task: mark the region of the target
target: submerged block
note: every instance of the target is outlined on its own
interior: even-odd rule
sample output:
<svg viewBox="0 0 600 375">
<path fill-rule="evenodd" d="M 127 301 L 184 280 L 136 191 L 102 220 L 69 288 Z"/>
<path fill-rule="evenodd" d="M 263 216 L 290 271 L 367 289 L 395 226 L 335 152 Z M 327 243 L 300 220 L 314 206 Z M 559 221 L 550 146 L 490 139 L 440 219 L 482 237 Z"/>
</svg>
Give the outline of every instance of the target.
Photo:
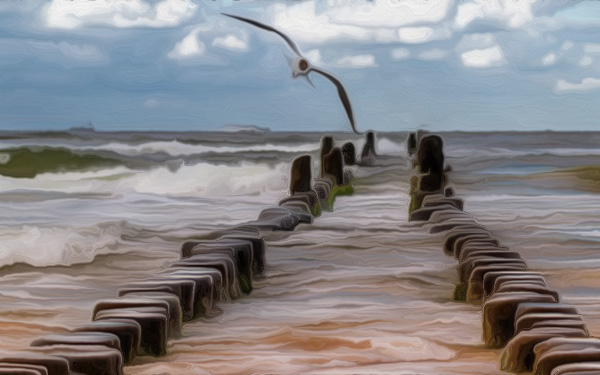
<svg viewBox="0 0 600 375">
<path fill-rule="evenodd" d="M 26 365 L 12 364 L 13 365 L 7 364 L 0 364 L 0 374 L 5 375 L 48 375 L 47 369 L 38 366 L 34 367 Z"/>
<path fill-rule="evenodd" d="M 61 334 L 54 334 L 43 336 L 32 341 L 30 345 L 35 347 L 38 346 L 67 345 L 101 345 L 116 349 L 121 351 L 121 346 L 119 337 L 112 333 L 98 332 L 73 332 L 75 333 Z"/>
<path fill-rule="evenodd" d="M 0 353 L 0 363 L 9 364 L 16 364 L 20 366 L 28 366 L 26 365 L 41 367 L 47 370 L 48 375 L 63 375 L 69 373 L 69 362 L 64 358 L 59 356 L 49 355 L 41 353 L 27 352 L 17 352 L 13 353 Z"/>
<path fill-rule="evenodd" d="M 497 293 L 490 297 L 485 303 L 483 307 L 482 327 L 483 326 L 482 338 L 486 346 L 491 347 L 503 347 L 514 334 L 515 311 L 521 303 L 528 302 L 548 302 L 546 303 L 558 302 L 551 296 L 528 292 L 516 292 L 512 293 Z"/>
<path fill-rule="evenodd" d="M 449 204 L 453 205 L 457 209 L 462 211 L 464 208 L 464 202 L 461 198 L 453 197 L 447 197 L 442 194 L 430 194 L 425 196 L 422 203 L 422 207 L 435 206 L 442 204 Z"/>
</svg>

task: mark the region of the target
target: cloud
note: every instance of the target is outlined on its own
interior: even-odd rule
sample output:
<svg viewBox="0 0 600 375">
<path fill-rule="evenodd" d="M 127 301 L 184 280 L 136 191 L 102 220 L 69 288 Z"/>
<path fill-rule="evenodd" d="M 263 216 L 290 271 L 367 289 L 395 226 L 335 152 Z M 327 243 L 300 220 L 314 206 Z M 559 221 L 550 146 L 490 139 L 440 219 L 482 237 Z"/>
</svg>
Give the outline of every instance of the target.
<svg viewBox="0 0 600 375">
<path fill-rule="evenodd" d="M 591 77 L 583 78 L 580 83 L 571 83 L 567 81 L 562 79 L 558 80 L 554 88 L 554 92 L 558 94 L 573 92 L 585 92 L 600 88 L 600 79 Z"/>
<path fill-rule="evenodd" d="M 339 59 L 336 63 L 338 66 L 354 68 L 376 67 L 377 65 L 375 61 L 375 57 L 370 54 L 364 54 L 362 55 L 355 55 L 353 56 L 347 55 Z"/>
<path fill-rule="evenodd" d="M 410 57 L 410 52 L 408 49 L 402 48 L 395 48 L 390 51 L 390 54 L 393 60 L 399 61 L 400 60 L 404 60 Z"/>
<path fill-rule="evenodd" d="M 554 64 L 557 60 L 557 55 L 554 53 L 549 53 L 542 58 L 542 64 L 546 66 L 548 66 Z"/>
<path fill-rule="evenodd" d="M 57 60 L 57 56 L 59 60 L 64 60 L 64 57 L 68 58 L 68 62 L 88 63 L 92 64 L 103 63 L 107 63 L 109 59 L 97 46 L 85 43 L 70 42 L 64 41 L 57 42 L 44 40 L 27 40 L 24 45 L 32 48 L 41 59 L 48 60 Z M 15 43 L 23 44 L 23 40 L 14 40 Z"/>
<path fill-rule="evenodd" d="M 423 1 L 402 1 L 386 0 L 370 2 L 361 2 L 340 0 L 333 6 L 326 6 L 322 9 L 318 9 L 314 1 L 306 1 L 292 5 L 276 4 L 269 7 L 266 13 L 270 17 L 262 21 L 272 24 L 283 31 L 296 41 L 315 44 L 335 40 L 351 39 L 362 41 L 373 41 L 381 43 L 398 42 L 418 43 L 429 40 L 447 38 L 452 31 L 443 27 L 436 27 L 449 15 L 453 2 L 449 0 Z"/>
<path fill-rule="evenodd" d="M 517 28 L 522 26 L 534 18 L 532 7 L 532 1 L 500 0 L 479 0 L 472 2 L 467 2 L 459 5 L 454 22 L 454 27 L 458 29 L 463 29 L 472 22 L 476 20 L 499 21 L 504 23 L 511 28 Z"/>
<path fill-rule="evenodd" d="M 483 49 L 477 49 L 466 52 L 461 55 L 461 59 L 464 65 L 468 67 L 480 68 L 484 68 L 503 65 L 505 64 L 505 62 L 502 50 L 499 45 L 495 45 L 495 46 Z"/>
<path fill-rule="evenodd" d="M 311 63 L 316 64 L 320 64 L 322 63 L 322 59 L 321 54 L 319 49 L 312 49 L 312 50 L 305 52 L 304 55 Z"/>
<path fill-rule="evenodd" d="M 114 0 L 108 1 L 102 0 L 98 1 L 80 0 L 52 0 L 44 9 L 43 13 L 48 27 L 66 29 L 75 29 L 90 25 L 110 26 L 119 28 L 142 27 L 151 27 L 156 28 L 177 26 L 194 15 L 198 7 L 190 0 L 164 0 L 154 5 L 150 5 L 142 0 Z"/>
<path fill-rule="evenodd" d="M 154 98 L 149 98 L 144 101 L 143 106 L 150 109 L 158 107 L 160 104 L 159 100 L 158 100 Z"/>
<path fill-rule="evenodd" d="M 213 41 L 212 46 L 216 46 L 230 50 L 237 51 L 247 51 L 248 47 L 247 43 L 243 40 L 240 39 L 233 34 L 229 34 L 223 37 L 216 37 Z"/>
<path fill-rule="evenodd" d="M 198 39 L 199 28 L 196 28 L 193 30 L 179 42 L 175 44 L 174 48 L 166 55 L 172 59 L 187 59 L 204 55 L 206 48 L 203 42 Z"/>
</svg>

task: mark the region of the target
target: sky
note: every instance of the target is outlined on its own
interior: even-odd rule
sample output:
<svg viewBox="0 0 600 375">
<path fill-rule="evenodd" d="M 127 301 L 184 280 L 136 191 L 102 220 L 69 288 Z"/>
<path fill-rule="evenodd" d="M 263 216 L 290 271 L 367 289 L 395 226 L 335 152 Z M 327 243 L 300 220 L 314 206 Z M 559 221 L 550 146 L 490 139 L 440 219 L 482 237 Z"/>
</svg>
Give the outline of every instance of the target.
<svg viewBox="0 0 600 375">
<path fill-rule="evenodd" d="M 314 87 L 301 78 L 293 78 L 288 60 L 294 54 L 280 36 L 224 16 L 222 12 L 243 16 L 271 25 L 292 37 L 310 63 L 336 76 L 344 85 L 351 100 L 358 130 L 401 131 L 424 129 L 433 131 L 596 130 L 600 114 L 600 1 L 552 0 L 316 0 L 312 1 L 176 0 L 0 0 L 0 130 L 60 130 L 92 124 L 97 131 L 165 131 L 216 130 L 232 126 L 256 126 L 277 131 L 351 131 L 350 126 L 334 85 L 323 77 L 311 72 Z"/>
</svg>

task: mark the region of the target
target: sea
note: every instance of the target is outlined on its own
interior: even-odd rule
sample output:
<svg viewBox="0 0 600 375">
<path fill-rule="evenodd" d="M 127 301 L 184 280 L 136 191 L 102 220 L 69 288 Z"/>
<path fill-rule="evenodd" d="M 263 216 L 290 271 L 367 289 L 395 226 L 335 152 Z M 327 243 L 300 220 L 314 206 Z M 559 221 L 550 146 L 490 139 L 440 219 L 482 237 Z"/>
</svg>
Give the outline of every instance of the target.
<svg viewBox="0 0 600 375">
<path fill-rule="evenodd" d="M 27 350 L 33 338 L 66 331 L 89 321 L 95 302 L 116 296 L 118 288 L 157 273 L 179 258 L 181 243 L 248 222 L 289 194 L 290 164 L 296 156 L 313 155 L 313 174 L 317 175 L 320 138 L 326 134 L 334 137 L 337 145 L 353 141 L 359 155 L 365 139 L 351 133 L 274 132 L 256 129 L 222 132 L 99 132 L 88 128 L 56 132 L 0 132 L 0 352 Z M 165 357 L 138 357 L 124 374 L 504 374 L 499 367 L 500 350 L 485 349 L 481 340 L 481 306 L 451 300 L 457 277 L 455 259 L 443 254 L 444 233 L 430 234 L 431 223 L 408 221 L 410 179 L 416 172 L 405 146 L 407 132 L 377 133 L 377 158 L 373 166 L 349 166 L 353 176 L 354 194 L 336 197 L 332 211 L 325 211 L 310 224 L 301 224 L 292 232 L 265 232 L 267 244 L 265 274 L 255 279 L 252 294 L 219 304 L 217 313 L 185 324 L 181 336 L 170 340 Z M 442 132 L 449 181 L 466 208 L 505 245 L 520 253 L 531 268 L 543 272 L 550 287 L 558 291 L 563 302 L 577 306 L 592 335 L 600 335 L 600 133 L 526 132 Z"/>
</svg>

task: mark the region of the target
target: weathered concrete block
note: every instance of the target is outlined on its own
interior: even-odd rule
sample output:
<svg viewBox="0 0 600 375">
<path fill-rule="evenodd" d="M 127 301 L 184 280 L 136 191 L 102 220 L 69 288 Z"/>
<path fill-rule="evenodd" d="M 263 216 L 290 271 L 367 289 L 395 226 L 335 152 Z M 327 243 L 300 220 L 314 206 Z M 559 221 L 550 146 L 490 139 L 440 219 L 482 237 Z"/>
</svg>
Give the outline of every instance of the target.
<svg viewBox="0 0 600 375">
<path fill-rule="evenodd" d="M 514 293 L 497 293 L 490 297 L 485 303 L 483 307 L 483 314 L 482 323 L 483 329 L 482 338 L 486 346 L 491 347 L 503 347 L 514 334 L 515 311 L 522 302 L 544 302 L 548 303 L 557 302 L 552 296 L 528 292 L 516 292 Z"/>
<path fill-rule="evenodd" d="M 169 317 L 167 308 L 155 307 L 132 307 L 130 308 L 120 308 L 101 310 L 95 314 L 95 320 L 107 320 L 124 319 L 136 321 L 141 326 L 140 345 L 143 354 L 154 356 L 161 356 L 166 354 L 166 346 L 169 335 Z"/>
<path fill-rule="evenodd" d="M 508 251 L 508 248 L 500 246 L 498 239 L 493 237 L 486 237 L 485 232 L 480 234 L 475 234 L 468 236 L 464 236 L 456 240 L 454 247 L 453 252 L 455 259 L 459 260 L 465 249 L 468 255 L 471 251 L 484 250 L 504 250 Z"/>
<path fill-rule="evenodd" d="M 293 160 L 291 168 L 290 183 L 290 194 L 294 195 L 293 194 L 297 192 L 307 192 L 311 191 L 312 169 L 312 164 L 310 155 L 303 155 Z"/>
<path fill-rule="evenodd" d="M 452 198 L 444 196 L 443 194 L 430 194 L 425 196 L 422 203 L 422 207 L 435 206 L 442 204 L 450 204 L 456 207 L 457 209 L 462 211 L 464 207 L 464 201 L 460 198 L 452 197 Z"/>
<path fill-rule="evenodd" d="M 412 132 L 408 134 L 408 135 L 406 143 L 407 151 L 408 155 L 410 156 L 414 155 L 417 151 L 417 142 L 416 133 Z"/>
<path fill-rule="evenodd" d="M 438 174 L 443 172 L 444 168 L 444 163 L 443 142 L 440 136 L 434 135 L 428 135 L 420 139 L 420 141 L 417 153 L 417 161 L 420 173 Z"/>
<path fill-rule="evenodd" d="M 344 169 L 343 156 L 341 150 L 336 147 L 322 157 L 322 172 L 323 176 L 328 175 L 333 177 L 336 185 L 340 186 L 345 185 L 344 176 Z"/>
<path fill-rule="evenodd" d="M 525 270 L 528 269 L 524 263 L 514 263 L 512 264 L 500 264 L 479 266 L 474 268 L 471 272 L 468 280 L 468 284 L 466 296 L 466 301 L 472 303 L 477 303 L 482 301 L 483 297 L 483 280 L 487 272 Z"/>
<path fill-rule="evenodd" d="M 118 290 L 118 296 L 123 296 L 129 293 L 140 292 L 166 292 L 171 293 L 179 298 L 183 321 L 187 321 L 193 318 L 196 290 L 195 281 L 190 279 L 183 279 L 175 278 L 171 279 L 159 278 L 148 279 L 128 284 L 125 287 Z"/>
<path fill-rule="evenodd" d="M 171 267 L 201 267 L 218 269 L 223 276 L 224 284 L 227 291 L 227 295 L 222 296 L 229 299 L 238 298 L 241 294 L 241 288 L 238 281 L 237 270 L 234 261 L 229 257 L 224 254 L 215 253 L 211 254 L 204 254 L 187 258 L 177 262 L 173 263 Z"/>
<path fill-rule="evenodd" d="M 575 314 L 579 314 L 578 310 L 573 306 L 563 304 L 559 303 L 546 303 L 532 302 L 530 303 L 526 302 L 520 304 L 517 308 L 515 312 L 515 322 L 522 316 L 527 314 L 542 313 L 556 313 Z"/>
<path fill-rule="evenodd" d="M 342 147 L 341 150 L 343 155 L 344 165 L 346 165 L 351 166 L 356 164 L 356 153 L 354 144 L 350 142 L 346 142 Z"/>
<path fill-rule="evenodd" d="M 527 270 L 523 271 L 521 270 L 511 271 L 501 270 L 486 273 L 483 280 L 483 286 L 485 297 L 486 299 L 491 295 L 497 291 L 496 286 L 498 280 L 505 280 L 509 278 L 512 280 L 520 280 L 525 281 L 529 280 L 534 279 L 536 280 L 540 278 L 543 280 L 542 274 L 538 272 Z M 498 284 L 498 288 L 499 286 L 502 284 Z"/>
<path fill-rule="evenodd" d="M 497 266 L 514 265 L 516 264 L 521 265 L 525 269 L 527 264 L 521 259 L 508 259 L 504 258 L 494 257 L 484 255 L 477 257 L 471 257 L 465 261 L 459 264 L 457 270 L 460 282 L 466 282 L 469 280 L 472 273 L 474 269 L 478 267 L 489 266 Z"/>
<path fill-rule="evenodd" d="M 120 345 L 123 361 L 125 364 L 129 364 L 135 357 L 137 353 L 141 352 L 140 348 L 141 334 L 141 326 L 136 322 L 132 320 L 126 321 L 128 320 L 105 320 L 103 321 L 97 321 L 75 328 L 72 332 L 104 332 L 113 334 L 119 338 Z"/>
<path fill-rule="evenodd" d="M 428 221 L 433 213 L 437 211 L 444 210 L 453 210 L 451 209 L 457 210 L 456 207 L 450 204 L 442 204 L 438 206 L 427 207 L 416 209 L 410 213 L 409 217 L 409 221 Z"/>
<path fill-rule="evenodd" d="M 454 255 L 454 250 L 456 241 L 463 237 L 477 234 L 482 236 L 482 238 L 493 238 L 492 234 L 487 230 L 483 228 L 462 228 L 450 230 L 447 234 L 443 246 L 445 254 Z"/>
<path fill-rule="evenodd" d="M 124 298 L 101 300 L 95 304 L 92 315 L 92 320 L 96 320 L 95 318 L 101 311 L 125 308 L 139 309 L 140 308 L 156 308 L 165 309 L 169 323 L 169 335 L 179 336 L 181 332 L 182 317 L 180 304 L 178 299 L 170 299 L 166 297 L 160 299 L 135 297 L 125 296 Z"/>
<path fill-rule="evenodd" d="M 101 345 L 116 349 L 121 351 L 121 346 L 119 337 L 111 333 L 99 332 L 72 332 L 74 333 L 60 334 L 53 334 L 40 337 L 32 341 L 30 345 L 34 347 L 58 345 Z"/>
<path fill-rule="evenodd" d="M 194 302 L 192 306 L 192 312 L 186 311 L 186 315 L 189 313 L 192 319 L 200 317 L 202 315 L 208 315 L 213 309 L 218 298 L 224 290 L 223 279 L 222 274 L 218 270 L 209 268 L 173 267 L 160 274 L 159 276 L 174 279 L 193 280 L 195 284 Z"/>
<path fill-rule="evenodd" d="M 585 337 L 585 333 L 579 329 L 559 327 L 546 327 L 542 328 L 535 328 L 518 332 L 508 343 L 500 358 L 500 366 L 502 370 L 514 372 L 526 372 L 532 370 L 535 357 L 534 347 L 538 344 L 554 337 Z"/>
<path fill-rule="evenodd" d="M 535 346 L 534 350 L 535 356 L 533 367 L 534 374 L 545 375 L 551 375 L 552 370 L 561 365 L 572 363 L 591 362 L 600 362 L 600 340 L 596 339 L 566 338 L 553 338 L 545 341 Z"/>
<path fill-rule="evenodd" d="M 375 132 L 370 131 L 365 134 L 365 143 L 362 150 L 361 155 L 361 162 L 360 164 L 365 166 L 374 165 L 377 157 L 376 147 Z"/>
<path fill-rule="evenodd" d="M 477 249 L 473 249 L 473 251 L 461 252 L 459 259 L 459 264 L 480 257 L 487 257 L 507 259 L 522 259 L 519 253 L 512 251 L 507 250 L 504 248 L 499 248 L 489 247 L 491 248 Z"/>
<path fill-rule="evenodd" d="M 68 362 L 69 370 L 78 373 L 92 375 L 122 375 L 122 358 L 120 350 L 99 345 L 55 345 L 41 347 L 31 348 L 31 350 L 41 353 L 65 358 Z M 62 374 L 67 374 L 70 372 L 66 372 Z"/>
<path fill-rule="evenodd" d="M 518 333 L 524 330 L 529 330 L 533 328 L 550 327 L 572 327 L 579 328 L 584 331 L 588 331 L 580 315 L 576 314 L 552 313 L 535 313 L 533 314 L 525 314 L 515 320 L 515 333 Z"/>
<path fill-rule="evenodd" d="M 60 375 L 69 374 L 69 362 L 64 358 L 59 356 L 47 355 L 42 353 L 26 352 L 17 352 L 13 353 L 0 353 L 0 363 L 10 364 L 28 365 L 45 368 L 49 375 Z"/>
<path fill-rule="evenodd" d="M 557 291 L 551 290 L 546 286 L 541 286 L 534 283 L 530 283 L 526 281 L 520 281 L 516 283 L 508 283 L 501 286 L 497 291 L 497 293 L 525 292 L 531 292 L 539 294 L 546 294 L 552 296 L 555 300 L 559 302 L 559 295 Z"/>
<path fill-rule="evenodd" d="M 258 267 L 258 263 L 254 261 L 254 256 L 251 243 L 247 241 L 228 240 L 220 240 L 218 241 L 189 241 L 185 243 L 182 248 L 182 258 L 188 258 L 192 256 L 210 254 L 222 254 L 230 256 L 235 262 L 236 267 L 242 292 L 248 294 L 252 291 L 253 269 Z"/>
<path fill-rule="evenodd" d="M 24 365 L 14 364 L 4 364 L 0 363 L 0 374 L 5 375 L 48 375 L 47 369 L 39 366 Z"/>
<path fill-rule="evenodd" d="M 556 367 L 552 370 L 551 375 L 596 375 L 600 374 L 600 361 L 596 362 L 585 362 L 571 363 L 560 365 Z"/>
</svg>

